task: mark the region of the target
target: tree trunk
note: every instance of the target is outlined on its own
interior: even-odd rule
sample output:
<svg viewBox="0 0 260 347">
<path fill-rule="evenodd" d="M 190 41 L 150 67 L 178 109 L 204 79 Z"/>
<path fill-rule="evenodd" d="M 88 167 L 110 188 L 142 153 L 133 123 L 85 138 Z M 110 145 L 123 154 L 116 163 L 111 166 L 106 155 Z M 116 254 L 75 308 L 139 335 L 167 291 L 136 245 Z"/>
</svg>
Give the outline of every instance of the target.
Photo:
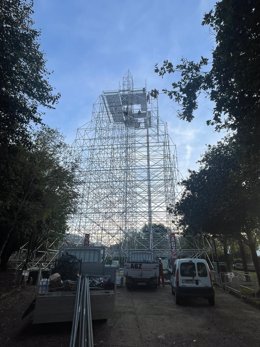
<svg viewBox="0 0 260 347">
<path fill-rule="evenodd" d="M 13 252 L 9 250 L 5 250 L 5 252 L 2 252 L 1 256 L 0 257 L 1 262 L 0 266 L 0 270 L 2 271 L 6 271 L 8 266 L 8 262 L 10 257 L 12 253 Z"/>
<path fill-rule="evenodd" d="M 230 272 L 231 272 L 230 255 L 229 257 L 228 250 L 227 240 L 224 236 L 223 244 L 223 248 L 225 261 L 227 266 L 227 271 Z"/>
<path fill-rule="evenodd" d="M 18 208 L 15 213 L 14 216 L 12 225 L 9 230 L 6 237 L 0 250 L 0 258 L 2 258 L 2 255 L 6 248 L 9 241 L 15 230 L 18 217 L 26 201 L 32 196 L 32 192 L 30 188 L 33 182 L 34 177 L 32 177 L 30 182 L 29 185 L 28 191 L 25 194 L 23 198 L 23 199 L 18 207 Z"/>
<path fill-rule="evenodd" d="M 248 269 L 246 256 L 244 246 L 242 240 L 241 236 L 240 238 L 239 236 L 238 242 L 240 250 L 240 253 L 243 265 L 243 268 L 246 280 L 249 281 L 250 281 L 250 276 L 248 274 Z"/>
<path fill-rule="evenodd" d="M 214 238 L 212 238 L 213 247 L 214 251 L 215 258 L 217 267 L 217 272 L 219 275 L 220 271 L 219 260 L 217 250 L 216 243 Z"/>
<path fill-rule="evenodd" d="M 247 232 L 248 241 L 249 243 L 249 247 L 251 252 L 252 258 L 256 273 L 258 282 L 259 287 L 260 285 L 260 266 L 256 250 L 256 241 L 253 236 L 252 233 L 253 232 Z"/>
</svg>

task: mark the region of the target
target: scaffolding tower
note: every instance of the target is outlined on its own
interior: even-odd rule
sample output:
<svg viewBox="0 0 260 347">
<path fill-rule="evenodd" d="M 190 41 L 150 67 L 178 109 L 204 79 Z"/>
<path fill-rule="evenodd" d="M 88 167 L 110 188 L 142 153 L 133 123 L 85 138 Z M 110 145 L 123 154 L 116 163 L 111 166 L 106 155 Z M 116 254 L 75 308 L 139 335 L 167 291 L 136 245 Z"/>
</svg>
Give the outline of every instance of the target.
<svg viewBox="0 0 260 347">
<path fill-rule="evenodd" d="M 70 224 L 71 232 L 82 235 L 90 233 L 90 241 L 96 245 L 104 245 L 114 254 L 126 251 L 130 249 L 150 249 L 159 253 L 170 251 L 169 236 L 171 232 L 171 217 L 167 210 L 167 206 L 174 205 L 177 182 L 176 152 L 175 147 L 168 134 L 167 124 L 161 121 L 159 117 L 157 99 L 152 98 L 145 88 L 135 89 L 132 76 L 128 73 L 123 79 L 122 87 L 115 91 L 104 91 L 94 105 L 91 121 L 79 128 L 73 146 L 73 156 L 78 162 L 77 176 L 79 197 L 76 213 L 72 216 Z"/>
</svg>

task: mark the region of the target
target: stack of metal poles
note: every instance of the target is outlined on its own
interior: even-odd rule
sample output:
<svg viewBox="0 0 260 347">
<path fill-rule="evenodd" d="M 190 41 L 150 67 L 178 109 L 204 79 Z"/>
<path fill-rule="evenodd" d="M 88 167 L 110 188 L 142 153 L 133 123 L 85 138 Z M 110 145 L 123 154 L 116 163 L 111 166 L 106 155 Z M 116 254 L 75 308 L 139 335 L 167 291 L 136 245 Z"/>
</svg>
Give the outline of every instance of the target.
<svg viewBox="0 0 260 347">
<path fill-rule="evenodd" d="M 72 324 L 72 328 L 70 340 L 70 347 L 94 347 L 93 337 L 92 320 L 91 308 L 90 293 L 89 282 L 89 278 L 85 276 L 84 277 L 80 276 L 78 280 L 77 287 L 74 309 L 74 315 Z"/>
</svg>

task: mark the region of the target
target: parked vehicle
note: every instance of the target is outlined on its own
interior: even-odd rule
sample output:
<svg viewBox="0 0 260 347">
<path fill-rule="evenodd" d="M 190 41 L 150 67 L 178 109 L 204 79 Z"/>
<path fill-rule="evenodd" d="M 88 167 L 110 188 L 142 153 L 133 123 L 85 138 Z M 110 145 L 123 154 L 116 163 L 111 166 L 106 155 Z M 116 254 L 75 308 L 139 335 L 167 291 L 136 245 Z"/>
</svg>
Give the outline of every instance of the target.
<svg viewBox="0 0 260 347">
<path fill-rule="evenodd" d="M 244 267 L 242 263 L 236 262 L 238 263 L 234 263 L 233 266 L 233 267 L 235 270 L 239 270 L 243 271 L 244 269 Z M 247 264 L 247 271 L 255 271 L 255 267 L 254 264 Z"/>
<path fill-rule="evenodd" d="M 72 247 L 61 250 L 60 254 L 56 262 L 54 269 L 54 273 L 47 279 L 42 278 L 42 271 L 39 275 L 39 288 L 35 300 L 33 314 L 33 323 L 37 324 L 57 322 L 68 322 L 72 321 L 74 312 L 78 286 L 76 285 L 79 280 L 78 275 L 87 276 L 89 281 L 90 297 L 92 317 L 93 320 L 105 320 L 109 318 L 114 308 L 116 289 L 116 267 L 106 267 L 104 263 L 104 247 Z"/>
<path fill-rule="evenodd" d="M 126 262 L 124 266 L 124 272 L 126 287 L 129 289 L 136 285 L 143 284 L 147 285 L 151 287 L 156 288 L 158 283 L 159 271 L 159 263 L 155 260 L 151 251 L 145 251 L 139 250 L 141 251 L 135 250 L 137 251 L 130 251 Z"/>
<path fill-rule="evenodd" d="M 183 299 L 190 297 L 203 297 L 208 299 L 210 305 L 214 306 L 215 302 L 215 297 L 214 290 L 211 278 L 209 267 L 205 259 L 195 258 L 185 258 L 181 259 L 177 259 L 174 264 L 173 267 L 171 279 L 171 284 L 172 294 L 175 295 L 175 300 L 176 304 L 180 304 Z"/>
</svg>

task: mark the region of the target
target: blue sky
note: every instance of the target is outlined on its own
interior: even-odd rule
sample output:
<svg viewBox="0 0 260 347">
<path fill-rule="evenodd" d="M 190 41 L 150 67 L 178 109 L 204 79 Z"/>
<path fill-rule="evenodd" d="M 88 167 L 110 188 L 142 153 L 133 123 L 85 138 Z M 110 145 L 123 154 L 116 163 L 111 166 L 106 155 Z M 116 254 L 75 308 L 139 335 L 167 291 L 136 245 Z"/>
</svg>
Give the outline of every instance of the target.
<svg viewBox="0 0 260 347">
<path fill-rule="evenodd" d="M 217 1 L 195 0 L 35 0 L 34 9 L 35 27 L 41 30 L 40 45 L 46 57 L 48 70 L 53 72 L 50 78 L 50 82 L 57 92 L 61 92 L 61 99 L 55 110 L 47 110 L 43 119 L 46 124 L 59 130 L 65 137 L 66 142 L 70 143 L 74 140 L 77 128 L 89 121 L 92 111 L 92 107 L 100 94 L 105 90 L 116 90 L 123 76 L 130 70 L 137 88 L 146 86 L 148 90 L 155 88 L 160 89 L 169 85 L 169 79 L 162 79 L 154 73 L 154 65 L 166 59 L 176 62 L 182 57 L 198 60 L 202 55 L 210 58 L 214 45 L 214 36 L 210 28 L 201 25 L 203 14 L 211 9 Z M 176 113 L 179 107 L 163 95 L 159 95 L 159 111 L 161 119 L 168 123 L 169 133 L 177 147 L 179 168 L 183 176 L 187 176 L 187 168 L 196 169 L 196 162 L 206 149 L 206 144 L 213 144 L 220 138 L 220 134 L 214 132 L 213 128 L 206 126 L 206 121 L 211 115 L 211 104 L 207 101 L 202 99 L 195 121 L 188 123 L 178 119 Z"/>
</svg>

